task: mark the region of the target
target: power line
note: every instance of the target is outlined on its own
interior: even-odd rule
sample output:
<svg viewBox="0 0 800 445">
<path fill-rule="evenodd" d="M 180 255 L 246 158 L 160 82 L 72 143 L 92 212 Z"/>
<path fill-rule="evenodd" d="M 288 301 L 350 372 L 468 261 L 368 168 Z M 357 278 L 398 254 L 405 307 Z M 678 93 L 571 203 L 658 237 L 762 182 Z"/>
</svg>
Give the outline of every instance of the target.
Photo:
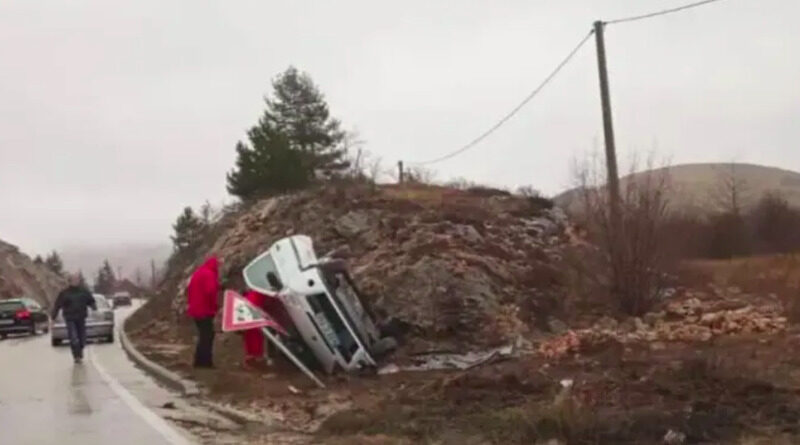
<svg viewBox="0 0 800 445">
<path fill-rule="evenodd" d="M 523 101 L 519 104 L 489 129 L 467 144 L 456 150 L 440 157 L 428 161 L 413 163 L 415 165 L 427 165 L 437 163 L 454 157 L 474 147 L 498 129 L 516 114 L 540 92 L 561 70 L 576 54 L 583 45 L 587 42 L 594 32 L 592 29 L 578 44 L 534 90 L 525 97 Z"/>
<path fill-rule="evenodd" d="M 640 15 L 627 17 L 606 21 L 603 23 L 608 24 L 615 24 L 636 21 L 673 13 L 697 7 L 716 2 L 721 0 L 705 0 L 673 8 Z"/>
</svg>

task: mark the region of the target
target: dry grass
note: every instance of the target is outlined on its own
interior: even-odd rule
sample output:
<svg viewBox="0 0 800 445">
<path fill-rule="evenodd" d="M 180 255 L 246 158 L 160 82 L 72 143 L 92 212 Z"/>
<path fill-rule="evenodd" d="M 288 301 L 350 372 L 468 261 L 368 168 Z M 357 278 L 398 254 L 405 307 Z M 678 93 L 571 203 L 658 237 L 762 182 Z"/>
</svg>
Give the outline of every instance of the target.
<svg viewBox="0 0 800 445">
<path fill-rule="evenodd" d="M 767 296 L 773 295 L 782 301 L 787 316 L 791 322 L 800 322 L 800 253 L 793 254 L 762 256 L 730 259 L 732 260 L 701 260 L 689 261 L 684 264 L 684 269 L 705 278 L 722 288 L 735 287 L 739 288 L 746 292 Z"/>
<path fill-rule="evenodd" d="M 788 435 L 747 435 L 741 437 L 736 443 L 736 445 L 792 445 L 797 444 L 800 438 Z"/>
</svg>

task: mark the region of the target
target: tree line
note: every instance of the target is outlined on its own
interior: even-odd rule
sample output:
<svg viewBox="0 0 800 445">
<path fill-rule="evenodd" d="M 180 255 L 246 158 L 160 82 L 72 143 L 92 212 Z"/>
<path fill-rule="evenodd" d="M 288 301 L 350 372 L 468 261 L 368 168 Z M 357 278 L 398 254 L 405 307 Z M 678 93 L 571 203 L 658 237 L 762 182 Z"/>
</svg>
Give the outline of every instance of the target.
<svg viewBox="0 0 800 445">
<path fill-rule="evenodd" d="M 96 292 L 102 294 L 107 295 L 115 291 L 118 284 L 118 280 L 122 277 L 117 277 L 108 259 L 105 259 L 103 263 L 98 269 L 94 277 L 93 286 L 89 286 L 81 269 L 77 272 L 81 285 L 87 288 L 91 288 Z M 60 276 L 65 277 L 67 273 L 64 268 L 64 264 L 58 251 L 53 251 L 45 257 L 38 255 L 33 259 L 34 264 L 40 265 Z M 142 286 L 142 279 L 137 277 L 137 286 Z M 137 276 L 142 274 L 137 270 Z"/>
</svg>

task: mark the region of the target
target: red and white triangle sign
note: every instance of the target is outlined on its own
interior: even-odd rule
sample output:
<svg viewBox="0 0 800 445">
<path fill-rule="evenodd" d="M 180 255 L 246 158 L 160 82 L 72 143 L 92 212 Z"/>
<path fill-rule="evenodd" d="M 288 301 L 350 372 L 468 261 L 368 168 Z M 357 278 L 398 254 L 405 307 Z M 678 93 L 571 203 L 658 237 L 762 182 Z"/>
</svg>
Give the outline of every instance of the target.
<svg viewBox="0 0 800 445">
<path fill-rule="evenodd" d="M 222 324 L 222 328 L 224 332 L 247 330 L 265 327 L 273 328 L 283 333 L 287 331 L 270 317 L 261 309 L 255 306 L 242 296 L 236 292 L 231 290 L 226 290 L 224 294 L 224 298 Z"/>
</svg>

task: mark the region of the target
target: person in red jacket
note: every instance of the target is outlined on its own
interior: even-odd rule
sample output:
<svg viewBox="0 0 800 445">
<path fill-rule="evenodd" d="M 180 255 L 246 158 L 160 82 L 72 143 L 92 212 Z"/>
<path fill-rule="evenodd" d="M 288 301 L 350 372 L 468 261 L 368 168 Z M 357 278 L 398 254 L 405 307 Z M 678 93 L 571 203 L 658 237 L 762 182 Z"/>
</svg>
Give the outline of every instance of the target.
<svg viewBox="0 0 800 445">
<path fill-rule="evenodd" d="M 198 336 L 194 360 L 194 368 L 209 368 L 213 367 L 214 318 L 218 309 L 219 280 L 218 275 L 219 261 L 215 256 L 211 256 L 193 273 L 187 287 L 187 315 L 194 320 L 197 328 Z"/>
<path fill-rule="evenodd" d="M 261 368 L 265 365 L 265 341 L 264 336 L 260 329 L 251 329 L 242 332 L 244 351 L 245 351 L 244 366 L 248 368 L 256 369 Z M 265 295 L 253 290 L 249 290 L 244 296 L 250 303 L 259 308 L 264 308 Z"/>
<path fill-rule="evenodd" d="M 274 330 L 276 334 L 288 335 L 287 328 L 293 325 L 285 309 L 279 299 L 273 295 L 263 294 L 254 290 L 250 290 L 244 293 L 244 297 L 253 305 L 263 310 L 272 323 L 269 327 Z M 244 350 L 245 354 L 244 367 L 252 369 L 261 369 L 266 365 L 267 353 L 269 344 L 265 342 L 265 337 L 260 329 L 251 329 L 242 332 Z"/>
</svg>

